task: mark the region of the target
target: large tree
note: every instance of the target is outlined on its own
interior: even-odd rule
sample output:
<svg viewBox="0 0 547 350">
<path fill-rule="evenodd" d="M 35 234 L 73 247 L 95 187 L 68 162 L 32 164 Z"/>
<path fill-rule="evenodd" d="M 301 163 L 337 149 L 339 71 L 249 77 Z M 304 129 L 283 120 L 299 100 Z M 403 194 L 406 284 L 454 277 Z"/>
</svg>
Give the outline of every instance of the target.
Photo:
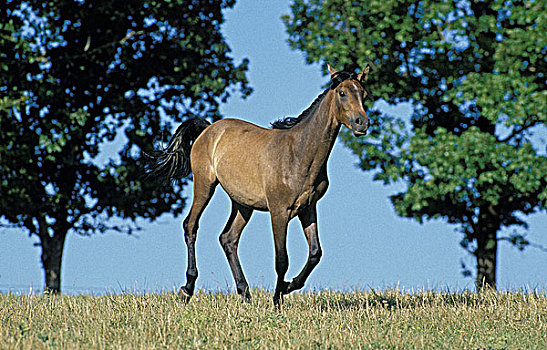
<svg viewBox="0 0 547 350">
<path fill-rule="evenodd" d="M 526 228 L 525 215 L 546 209 L 547 203 L 547 158 L 545 154 L 545 140 L 536 136 L 547 131 L 547 94 L 546 87 L 547 15 L 546 1 L 389 1 L 295 0 L 291 7 L 292 13 L 284 18 L 292 47 L 304 51 L 308 62 L 321 62 L 325 59 L 350 71 L 371 61 L 375 69 L 369 80 L 370 91 L 390 104 L 409 102 L 414 105 L 414 111 L 409 124 L 397 117 L 373 111 L 373 131 L 366 140 L 342 136 L 345 143 L 359 158 L 362 170 L 375 172 L 375 179 L 387 184 L 402 181 L 407 185 L 405 190 L 391 197 L 396 213 L 422 222 L 427 219 L 444 218 L 448 223 L 457 224 L 463 235 L 461 243 L 476 259 L 476 286 L 495 286 L 498 241 L 503 238 L 523 249 L 528 243 L 521 229 L 506 237 L 499 237 L 500 229 L 512 226 Z"/>
<path fill-rule="evenodd" d="M 234 5 L 235 0 L 178 0 L 166 1 L 118 0 L 114 1 L 68 0 L 45 1 L 31 0 L 18 1 L 4 0 L 0 9 L 0 168 L 0 225 L 24 229 L 30 235 L 37 236 L 42 250 L 41 258 L 45 274 L 45 289 L 59 293 L 64 242 L 69 233 L 85 235 L 112 230 L 129 233 L 135 230 L 138 217 L 153 220 L 163 213 L 181 214 L 185 202 L 180 192 L 162 188 L 141 176 L 143 153 L 153 151 L 153 143 L 162 133 L 169 134 L 173 124 L 194 115 L 214 120 L 220 118 L 219 105 L 226 100 L 234 89 L 239 89 L 246 97 L 250 92 L 246 81 L 247 60 L 236 66 L 229 54 L 230 50 L 219 29 L 223 21 L 223 9 Z M 120 146 L 117 155 L 105 161 L 99 156 L 102 146 L 110 143 Z"/>
</svg>

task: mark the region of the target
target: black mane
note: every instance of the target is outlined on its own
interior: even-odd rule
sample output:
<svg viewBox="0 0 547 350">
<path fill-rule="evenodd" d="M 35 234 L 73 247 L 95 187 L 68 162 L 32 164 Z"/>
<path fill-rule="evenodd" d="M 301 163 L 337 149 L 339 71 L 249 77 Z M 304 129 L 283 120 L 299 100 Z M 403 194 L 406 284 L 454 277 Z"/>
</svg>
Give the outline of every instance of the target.
<svg viewBox="0 0 547 350">
<path fill-rule="evenodd" d="M 359 81 L 356 73 L 352 73 L 343 71 L 335 73 L 331 80 L 330 86 L 321 93 L 312 103 L 312 104 L 297 117 L 289 117 L 283 118 L 271 123 L 271 127 L 274 129 L 289 129 L 296 125 L 310 115 L 312 115 L 328 92 L 330 90 L 334 89 L 341 83 L 346 80 L 356 80 L 360 82 L 360 83 L 367 92 L 367 96 L 369 96 L 368 91 L 364 86 L 363 82 Z"/>
<path fill-rule="evenodd" d="M 330 89 L 325 89 L 312 103 L 312 104 L 297 117 L 289 117 L 283 118 L 271 123 L 271 127 L 274 129 L 287 129 L 291 128 L 299 123 L 314 112 L 320 104 L 323 99 L 326 95 Z"/>
</svg>

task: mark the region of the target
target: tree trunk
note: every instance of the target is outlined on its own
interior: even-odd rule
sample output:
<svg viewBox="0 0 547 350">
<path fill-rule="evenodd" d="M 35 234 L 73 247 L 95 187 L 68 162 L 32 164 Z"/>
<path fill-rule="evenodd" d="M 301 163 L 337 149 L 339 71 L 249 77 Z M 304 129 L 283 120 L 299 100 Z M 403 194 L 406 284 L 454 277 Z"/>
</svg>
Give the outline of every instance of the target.
<svg viewBox="0 0 547 350">
<path fill-rule="evenodd" d="M 61 291 L 61 272 L 62 258 L 66 233 L 57 233 L 52 237 L 46 237 L 41 239 L 42 252 L 41 257 L 45 275 L 45 284 L 44 293 L 59 294 Z"/>
<path fill-rule="evenodd" d="M 477 237 L 477 248 L 475 252 L 475 255 L 477 263 L 476 288 L 479 291 L 485 288 L 496 288 L 496 275 L 497 253 L 497 232 L 500 226 L 488 220 L 481 220 Z"/>
</svg>

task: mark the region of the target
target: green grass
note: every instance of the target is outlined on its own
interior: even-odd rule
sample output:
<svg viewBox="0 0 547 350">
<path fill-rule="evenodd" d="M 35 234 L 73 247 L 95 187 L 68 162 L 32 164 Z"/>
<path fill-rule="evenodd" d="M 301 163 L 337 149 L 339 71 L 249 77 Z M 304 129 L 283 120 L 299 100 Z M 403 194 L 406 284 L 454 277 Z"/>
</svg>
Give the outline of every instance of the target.
<svg viewBox="0 0 547 350">
<path fill-rule="evenodd" d="M 0 349 L 81 348 L 117 349 L 188 348 L 222 349 L 229 348 L 260 348 L 323 349 L 374 348 L 511 349 L 547 349 L 547 297 L 545 293 L 496 292 L 490 291 L 482 294 L 425 292 L 406 294 L 392 289 L 381 292 L 361 291 L 345 293 L 329 291 L 296 294 L 285 297 L 285 302 L 281 310 L 276 310 L 272 304 L 270 291 L 253 290 L 253 303 L 242 305 L 238 295 L 199 293 L 186 306 L 173 294 L 82 296 L 24 296 L 0 295 Z"/>
</svg>

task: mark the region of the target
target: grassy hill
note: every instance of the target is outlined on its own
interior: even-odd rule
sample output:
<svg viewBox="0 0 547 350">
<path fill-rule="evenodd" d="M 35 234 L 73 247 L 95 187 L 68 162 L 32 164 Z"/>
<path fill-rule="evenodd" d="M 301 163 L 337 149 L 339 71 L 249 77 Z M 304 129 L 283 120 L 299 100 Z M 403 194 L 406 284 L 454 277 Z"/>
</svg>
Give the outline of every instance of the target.
<svg viewBox="0 0 547 350">
<path fill-rule="evenodd" d="M 217 293 L 198 293 L 187 306 L 182 303 L 173 294 L 83 296 L 26 296 L 0 295 L 0 349 L 78 348 L 139 349 L 168 348 L 202 348 L 206 349 L 243 348 L 289 348 L 293 349 L 328 348 L 344 349 L 353 348 L 371 348 L 516 349 L 547 349 L 547 293 L 491 292 L 476 294 L 467 292 L 457 293 L 422 292 L 409 294 L 390 289 L 382 292 L 360 291 L 345 293 L 329 291 L 308 292 L 287 296 L 281 310 L 273 308 L 271 292 L 253 289 L 253 303 L 243 305 L 237 295 Z"/>
</svg>

